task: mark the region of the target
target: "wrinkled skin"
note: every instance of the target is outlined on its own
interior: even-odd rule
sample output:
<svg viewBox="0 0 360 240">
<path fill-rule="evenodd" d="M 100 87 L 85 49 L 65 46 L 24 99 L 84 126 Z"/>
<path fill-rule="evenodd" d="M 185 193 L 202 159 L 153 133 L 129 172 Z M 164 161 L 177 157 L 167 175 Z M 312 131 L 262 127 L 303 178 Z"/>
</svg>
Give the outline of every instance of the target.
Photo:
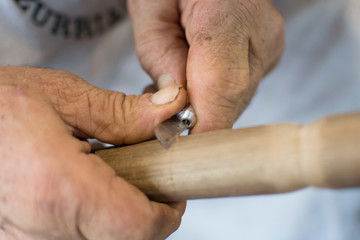
<svg viewBox="0 0 360 240">
<path fill-rule="evenodd" d="M 0 67 L 0 239 L 8 240 L 19 239 L 23 240 L 42 239 L 81 240 L 85 239 L 122 240 L 164 239 L 178 228 L 185 209 L 185 203 L 162 204 L 149 201 L 145 195 L 121 178 L 116 176 L 113 170 L 98 157 L 90 153 L 90 146 L 87 142 L 77 139 L 74 135 L 95 137 L 103 141 L 116 144 L 133 143 L 153 137 L 153 129 L 157 124 L 180 110 L 186 102 L 186 93 L 184 89 L 180 90 L 175 100 L 167 104 L 155 105 L 150 102 L 152 94 L 137 96 L 126 96 L 121 93 L 101 90 L 92 86 L 73 74 L 51 70 L 16 67 Z"/>
<path fill-rule="evenodd" d="M 284 37 L 283 20 L 272 4 L 270 0 L 159 0 L 155 1 L 141 0 L 128 0 L 128 6 L 134 29 L 137 53 L 143 67 L 155 81 L 163 74 L 171 75 L 177 82 L 187 86 L 190 101 L 193 106 L 198 117 L 198 122 L 193 132 L 200 132 L 225 128 L 230 128 L 249 103 L 261 78 L 273 68 L 279 60 L 284 48 Z"/>
</svg>

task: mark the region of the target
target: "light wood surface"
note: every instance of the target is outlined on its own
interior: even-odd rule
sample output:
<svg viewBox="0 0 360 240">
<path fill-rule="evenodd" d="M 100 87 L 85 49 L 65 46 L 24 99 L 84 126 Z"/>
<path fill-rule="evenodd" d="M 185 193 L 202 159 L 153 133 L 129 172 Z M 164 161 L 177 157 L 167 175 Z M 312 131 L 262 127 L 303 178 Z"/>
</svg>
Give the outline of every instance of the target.
<svg viewBox="0 0 360 240">
<path fill-rule="evenodd" d="M 175 201 L 191 199 L 223 197 L 287 192 L 299 189 L 310 185 L 329 188 L 360 187 L 360 113 L 327 117 L 306 126 L 285 123 L 234 130 L 223 130 L 181 137 L 167 150 L 163 148 L 157 140 L 149 141 L 134 145 L 97 151 L 96 154 L 114 168 L 117 174 L 136 186 L 154 200 L 161 201 Z"/>
</svg>

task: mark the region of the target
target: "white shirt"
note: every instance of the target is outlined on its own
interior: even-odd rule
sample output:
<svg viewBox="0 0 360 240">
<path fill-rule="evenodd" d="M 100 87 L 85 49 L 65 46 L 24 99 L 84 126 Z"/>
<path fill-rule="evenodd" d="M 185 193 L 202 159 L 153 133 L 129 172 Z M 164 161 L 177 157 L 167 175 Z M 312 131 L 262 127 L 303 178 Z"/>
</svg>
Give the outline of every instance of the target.
<svg viewBox="0 0 360 240">
<path fill-rule="evenodd" d="M 257 93 L 249 107 L 236 123 L 235 127 L 240 127 L 284 121 L 307 123 L 325 115 L 351 111 L 360 111 L 360 35 L 358 13 L 359 5 L 357 0 L 292 0 L 276 0 L 276 5 L 285 18 L 287 47 L 281 65 L 261 83 Z M 130 23 L 125 17 L 123 0 L 0 0 L 0 65 L 25 65 L 37 67 L 49 67 L 73 72 L 95 85 L 105 88 L 123 91 L 129 94 L 141 94 L 142 90 L 150 81 L 149 77 L 142 71 L 135 54 Z M 279 240 L 312 239 L 316 240 L 349 239 L 360 239 L 360 190 L 333 190 L 309 188 L 293 193 L 275 195 L 190 201 L 181 228 L 169 239 L 178 240 L 207 240 L 270 239 Z M 110 10 L 119 17 L 116 23 L 112 24 Z"/>
</svg>

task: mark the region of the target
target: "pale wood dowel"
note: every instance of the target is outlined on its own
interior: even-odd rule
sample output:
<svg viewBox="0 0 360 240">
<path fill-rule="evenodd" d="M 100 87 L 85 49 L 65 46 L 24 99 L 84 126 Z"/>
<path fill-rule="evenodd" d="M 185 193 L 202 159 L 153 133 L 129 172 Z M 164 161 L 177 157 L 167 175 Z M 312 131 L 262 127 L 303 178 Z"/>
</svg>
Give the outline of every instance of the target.
<svg viewBox="0 0 360 240">
<path fill-rule="evenodd" d="M 307 126 L 292 124 L 278 124 L 235 130 L 223 130 L 183 137 L 179 137 L 169 150 L 164 149 L 157 140 L 150 141 L 134 145 L 98 151 L 95 153 L 114 168 L 117 174 L 136 186 L 154 200 L 161 201 L 175 201 L 191 199 L 223 197 L 287 192 L 295 190 L 311 185 L 321 187 L 339 188 L 346 187 L 360 186 L 360 113 L 328 117 Z"/>
</svg>

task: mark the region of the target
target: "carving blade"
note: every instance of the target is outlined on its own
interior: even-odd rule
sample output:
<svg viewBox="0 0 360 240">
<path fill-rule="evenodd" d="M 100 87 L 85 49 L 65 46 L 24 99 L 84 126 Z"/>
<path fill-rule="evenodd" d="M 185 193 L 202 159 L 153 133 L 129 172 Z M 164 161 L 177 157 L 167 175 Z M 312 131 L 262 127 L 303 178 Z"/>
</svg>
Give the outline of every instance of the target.
<svg viewBox="0 0 360 240">
<path fill-rule="evenodd" d="M 164 148 L 168 149 L 176 139 L 177 135 L 180 135 L 186 128 L 187 130 L 187 125 L 178 119 L 177 116 L 174 116 L 167 120 L 166 120 L 158 125 L 155 129 L 155 135 L 156 137 L 160 142 Z"/>
<path fill-rule="evenodd" d="M 179 135 L 185 130 L 193 127 L 196 123 L 197 119 L 193 109 L 189 104 L 188 106 L 178 113 L 169 119 L 159 124 L 155 129 L 155 135 L 156 137 L 160 142 L 164 148 L 168 149 L 176 139 L 177 135 Z"/>
</svg>

